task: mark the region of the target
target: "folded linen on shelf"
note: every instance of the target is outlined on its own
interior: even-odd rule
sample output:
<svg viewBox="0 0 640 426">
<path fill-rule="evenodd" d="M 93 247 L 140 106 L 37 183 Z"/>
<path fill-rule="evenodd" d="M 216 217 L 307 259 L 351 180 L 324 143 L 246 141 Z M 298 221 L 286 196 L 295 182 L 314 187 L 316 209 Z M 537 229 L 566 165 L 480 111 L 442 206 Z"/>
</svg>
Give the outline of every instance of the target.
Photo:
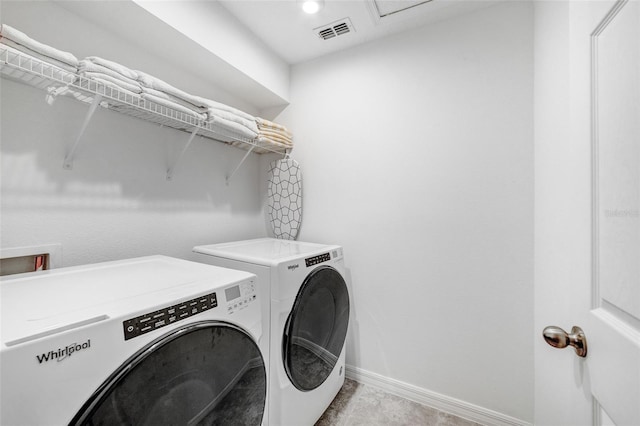
<svg viewBox="0 0 640 426">
<path fill-rule="evenodd" d="M 289 138 L 279 133 L 265 130 L 260 130 L 259 135 L 264 138 L 273 140 L 273 141 L 289 146 L 293 146 L 293 142 L 292 138 Z"/>
<path fill-rule="evenodd" d="M 143 93 L 147 93 L 160 98 L 174 102 L 194 111 L 198 113 L 206 114 L 207 110 L 206 108 L 197 106 L 180 98 L 171 95 L 164 92 L 141 85 Z"/>
<path fill-rule="evenodd" d="M 53 65 L 68 72 L 73 73 L 77 72 L 77 68 L 68 64 L 38 53 L 27 48 L 4 37 L 0 37 L 0 42 L 5 46 L 13 48 L 15 52 L 17 52 L 21 54 L 37 60 L 43 62 Z"/>
<path fill-rule="evenodd" d="M 118 73 L 119 74 L 132 80 L 137 80 L 138 76 L 136 72 L 121 64 L 116 62 L 99 57 L 95 56 L 91 56 L 84 58 L 84 61 L 92 63 L 102 67 L 107 68 Z"/>
<path fill-rule="evenodd" d="M 207 111 L 208 119 L 222 119 L 234 122 L 248 129 L 255 137 L 258 132 L 258 128 L 256 124 L 255 120 L 249 120 L 242 116 L 229 111 L 215 108 L 209 108 Z"/>
<path fill-rule="evenodd" d="M 224 111 L 235 115 L 247 121 L 254 121 L 255 117 L 247 113 L 233 107 L 202 97 L 190 94 L 173 86 L 165 81 L 141 71 L 135 71 L 138 75 L 138 82 L 143 86 L 143 90 L 146 91 L 149 89 L 149 93 L 175 101 L 184 105 L 185 102 L 203 112 L 207 112 L 210 108 L 216 110 Z M 245 123 L 252 129 L 253 124 Z"/>
<path fill-rule="evenodd" d="M 207 125 L 211 130 L 226 134 L 229 136 L 239 136 L 248 139 L 252 140 L 256 138 L 258 132 L 255 132 L 245 126 L 234 121 L 229 120 L 219 116 L 209 117 Z"/>
<path fill-rule="evenodd" d="M 271 130 L 281 132 L 289 138 L 293 137 L 291 132 L 284 126 L 280 124 L 259 117 L 255 117 L 256 123 L 257 121 L 258 128 L 267 130 Z"/>
<path fill-rule="evenodd" d="M 207 122 L 209 128 L 213 131 L 218 131 L 226 134 L 230 136 L 240 136 L 246 138 L 253 139 L 257 134 L 257 128 L 254 121 L 250 121 L 225 111 L 208 109 L 203 107 L 199 107 L 180 98 L 159 90 L 143 86 L 142 89 L 143 97 L 159 104 L 185 112 L 185 108 L 199 117 L 203 117 Z"/>
<path fill-rule="evenodd" d="M 278 145 L 282 145 L 288 148 L 293 148 L 293 135 L 285 126 L 256 116 L 256 121 L 259 132 L 259 140 L 263 142 L 272 143 Z"/>
<path fill-rule="evenodd" d="M 158 78 L 141 71 L 135 71 L 138 75 L 138 82 L 144 87 L 156 90 L 180 99 L 191 104 L 196 108 L 206 108 L 207 106 L 202 103 L 200 98 L 183 91 L 173 86 Z M 157 96 L 159 95 L 155 94 L 153 95 Z"/>
<path fill-rule="evenodd" d="M 140 87 L 142 87 L 136 79 L 132 79 L 114 70 L 95 63 L 86 59 L 79 61 L 78 68 L 78 73 L 81 74 L 85 72 L 90 72 L 99 73 L 110 76 L 111 78 L 120 80 L 128 84 Z"/>
<path fill-rule="evenodd" d="M 203 98 L 199 98 L 201 102 L 205 104 L 207 108 L 224 111 L 233 114 L 246 120 L 254 122 L 255 121 L 255 117 L 245 112 L 225 104 L 214 101 L 209 99 Z"/>
<path fill-rule="evenodd" d="M 161 106 L 175 110 L 202 120 L 206 120 L 206 114 L 197 112 L 178 103 L 171 100 L 148 93 L 143 91 L 141 95 L 143 99 L 147 100 Z"/>
<path fill-rule="evenodd" d="M 104 81 L 109 82 L 109 85 L 118 88 L 124 89 L 131 92 L 139 94 L 143 91 L 141 87 L 138 83 L 133 84 L 123 80 L 115 78 L 110 75 L 98 72 L 82 71 L 78 73 L 79 76 L 84 77 L 91 79 Z"/>
<path fill-rule="evenodd" d="M 7 52 L 7 62 L 13 64 L 18 64 L 40 74 L 51 77 L 57 80 L 61 80 L 66 83 L 69 84 L 74 82 L 76 78 L 75 72 L 69 70 L 52 63 L 51 61 L 44 61 L 38 57 L 29 54 L 4 43 L 9 40 L 1 37 L 0 42 L 0 50 Z M 4 54 L 2 56 L 4 59 Z"/>
<path fill-rule="evenodd" d="M 77 67 L 78 63 L 78 59 L 71 53 L 54 48 L 53 47 L 37 41 L 31 38 L 22 32 L 6 24 L 0 24 L 0 35 L 3 39 L 5 38 L 15 43 L 21 47 L 18 50 L 26 49 L 25 53 L 35 52 L 35 53 L 58 61 L 73 67 Z"/>
</svg>

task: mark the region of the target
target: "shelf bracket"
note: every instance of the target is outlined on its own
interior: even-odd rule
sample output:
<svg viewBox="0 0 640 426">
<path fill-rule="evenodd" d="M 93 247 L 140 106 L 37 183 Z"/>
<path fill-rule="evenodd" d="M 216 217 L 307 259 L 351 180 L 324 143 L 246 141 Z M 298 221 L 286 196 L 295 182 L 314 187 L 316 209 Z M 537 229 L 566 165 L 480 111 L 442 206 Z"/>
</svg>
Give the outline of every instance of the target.
<svg viewBox="0 0 640 426">
<path fill-rule="evenodd" d="M 84 133 L 90 121 L 102 99 L 102 96 L 98 94 L 94 98 L 90 106 L 79 133 L 74 144 L 70 150 L 65 157 L 63 164 L 63 168 L 66 170 L 71 170 L 73 167 L 73 163 L 75 152 L 77 149 Z"/>
<path fill-rule="evenodd" d="M 66 85 L 57 87 L 49 87 L 47 90 L 47 95 L 45 96 L 45 100 L 50 107 L 54 103 L 58 96 L 63 95 L 69 90 L 69 84 Z"/>
<path fill-rule="evenodd" d="M 167 171 L 166 178 L 168 181 L 172 180 L 175 169 L 177 165 L 187 150 L 197 133 L 199 129 L 196 126 L 192 132 L 187 142 L 171 167 L 169 167 Z"/>
<path fill-rule="evenodd" d="M 240 162 L 229 176 L 228 174 L 225 179 L 226 185 L 229 185 L 229 183 L 231 179 L 239 169 L 244 162 L 251 153 L 256 146 L 252 145 L 251 147 L 244 156 Z"/>
</svg>

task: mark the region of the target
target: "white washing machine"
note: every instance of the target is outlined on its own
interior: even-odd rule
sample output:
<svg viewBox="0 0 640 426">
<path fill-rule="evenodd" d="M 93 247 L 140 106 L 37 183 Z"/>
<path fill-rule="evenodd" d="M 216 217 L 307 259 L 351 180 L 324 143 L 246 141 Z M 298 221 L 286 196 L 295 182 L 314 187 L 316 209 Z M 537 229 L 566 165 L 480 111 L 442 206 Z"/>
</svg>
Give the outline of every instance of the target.
<svg viewBox="0 0 640 426">
<path fill-rule="evenodd" d="M 160 256 L 148 257 L 4 277 L 0 282 L 2 328 L 0 357 L 1 391 L 0 425 L 105 424 L 156 425 L 163 424 L 261 424 L 266 408 L 266 363 L 257 343 L 263 335 L 259 298 L 255 276 L 249 273 Z"/>
<path fill-rule="evenodd" d="M 270 357 L 268 379 L 269 424 L 273 426 L 298 426 L 313 425 L 330 404 L 344 383 L 345 343 L 349 319 L 349 296 L 345 278 L 343 252 L 342 247 L 264 238 L 253 240 L 194 247 L 198 260 L 216 265 L 250 272 L 257 275 L 259 291 L 271 299 L 269 310 L 263 309 L 263 321 L 270 321 Z"/>
</svg>

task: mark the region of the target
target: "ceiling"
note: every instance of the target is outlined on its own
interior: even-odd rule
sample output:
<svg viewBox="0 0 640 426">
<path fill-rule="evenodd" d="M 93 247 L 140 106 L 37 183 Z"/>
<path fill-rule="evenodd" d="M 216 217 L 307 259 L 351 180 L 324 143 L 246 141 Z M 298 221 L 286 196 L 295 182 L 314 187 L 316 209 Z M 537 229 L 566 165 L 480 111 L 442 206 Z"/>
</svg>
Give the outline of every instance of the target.
<svg viewBox="0 0 640 426">
<path fill-rule="evenodd" d="M 443 20 L 489 6 L 502 0 L 326 0 L 323 8 L 315 16 L 304 13 L 296 0 L 219 0 L 222 5 L 244 25 L 248 28 L 273 51 L 289 64 L 294 64 L 307 61 L 327 54 Z M 318 29 L 344 22 L 344 18 L 348 18 L 349 32 L 324 40 L 318 34 Z"/>
</svg>

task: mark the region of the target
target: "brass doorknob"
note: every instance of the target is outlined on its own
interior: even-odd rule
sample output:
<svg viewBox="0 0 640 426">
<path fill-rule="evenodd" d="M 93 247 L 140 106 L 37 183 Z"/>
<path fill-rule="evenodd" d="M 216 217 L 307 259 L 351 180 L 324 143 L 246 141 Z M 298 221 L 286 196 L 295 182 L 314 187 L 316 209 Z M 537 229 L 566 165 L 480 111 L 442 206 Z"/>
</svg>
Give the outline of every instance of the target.
<svg viewBox="0 0 640 426">
<path fill-rule="evenodd" d="M 570 335 L 561 328 L 556 326 L 548 326 L 543 331 L 543 337 L 548 344 L 556 348 L 564 348 L 568 346 L 574 347 L 577 355 L 581 357 L 586 357 L 587 353 L 587 344 L 586 337 L 581 327 L 573 326 Z"/>
</svg>

